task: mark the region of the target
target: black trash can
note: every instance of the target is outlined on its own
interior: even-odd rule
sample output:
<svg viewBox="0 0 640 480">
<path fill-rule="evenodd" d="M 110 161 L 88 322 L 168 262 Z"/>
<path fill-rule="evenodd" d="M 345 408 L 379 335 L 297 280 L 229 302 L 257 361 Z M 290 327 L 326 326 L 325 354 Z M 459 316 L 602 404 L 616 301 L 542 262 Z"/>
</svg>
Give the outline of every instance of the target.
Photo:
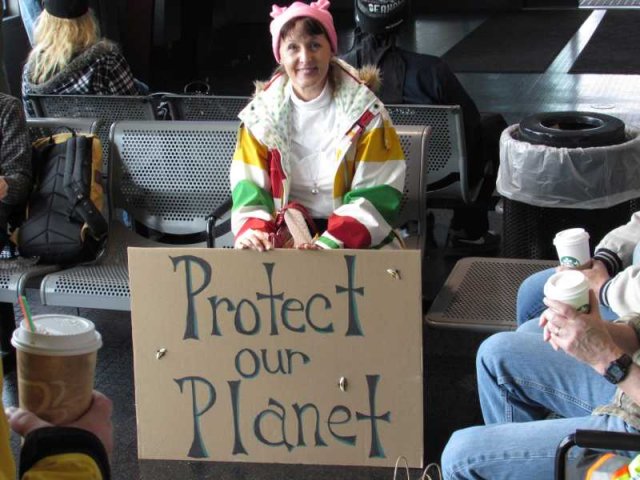
<svg viewBox="0 0 640 480">
<path fill-rule="evenodd" d="M 640 131 L 626 127 L 624 141 L 620 143 L 620 121 L 607 123 L 607 129 L 598 127 L 600 120 L 585 120 L 585 112 L 555 112 L 551 114 L 538 114 L 506 129 L 501 138 L 500 165 L 496 189 L 504 198 L 503 244 L 502 255 L 509 258 L 556 259 L 557 255 L 552 241 L 556 233 L 567 228 L 582 227 L 589 233 L 591 249 L 611 230 L 628 222 L 632 213 L 640 209 Z M 562 121 L 571 123 L 570 114 L 580 115 L 585 128 L 597 128 L 606 146 L 573 147 L 546 145 L 541 142 L 552 143 L 554 135 L 537 137 L 526 129 L 537 123 L 550 130 L 559 125 L 556 117 L 561 114 Z M 566 145 L 576 141 L 581 145 L 589 145 L 593 141 L 583 138 L 571 138 L 563 133 L 560 143 Z M 584 137 L 584 132 L 578 131 L 575 137 Z M 527 126 L 523 135 L 521 125 Z M 524 140 L 523 136 L 534 141 Z"/>
<path fill-rule="evenodd" d="M 556 260 L 558 256 L 552 241 L 556 233 L 565 229 L 577 227 L 584 228 L 590 235 L 589 243 L 593 254 L 593 249 L 609 231 L 628 222 L 632 213 L 640 209 L 640 201 L 636 199 L 624 202 L 609 208 L 587 210 L 583 209 L 556 208 L 540 207 L 513 200 L 504 199 L 503 247 L 502 256 L 509 258 L 522 258 Z"/>
</svg>

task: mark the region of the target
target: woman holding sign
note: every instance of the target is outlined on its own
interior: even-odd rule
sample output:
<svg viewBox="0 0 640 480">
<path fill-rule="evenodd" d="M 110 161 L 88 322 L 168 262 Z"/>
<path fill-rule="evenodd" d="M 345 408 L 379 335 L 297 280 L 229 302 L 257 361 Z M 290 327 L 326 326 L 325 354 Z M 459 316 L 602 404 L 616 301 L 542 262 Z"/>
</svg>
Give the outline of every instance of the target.
<svg viewBox="0 0 640 480">
<path fill-rule="evenodd" d="M 266 84 L 259 84 L 252 102 L 239 114 L 242 124 L 238 133 L 238 141 L 231 168 L 231 183 L 233 200 L 232 221 L 236 248 L 262 251 L 285 246 L 307 249 L 370 248 L 399 244 L 392 227 L 400 206 L 405 178 L 405 162 L 400 142 L 382 103 L 368 87 L 378 83 L 377 70 L 368 68 L 358 71 L 336 58 L 337 36 L 327 0 L 319 0 L 310 4 L 295 2 L 289 7 L 273 6 L 271 27 L 273 53 L 279 65 L 273 77 Z M 316 238 L 308 234 L 317 228 Z"/>
</svg>

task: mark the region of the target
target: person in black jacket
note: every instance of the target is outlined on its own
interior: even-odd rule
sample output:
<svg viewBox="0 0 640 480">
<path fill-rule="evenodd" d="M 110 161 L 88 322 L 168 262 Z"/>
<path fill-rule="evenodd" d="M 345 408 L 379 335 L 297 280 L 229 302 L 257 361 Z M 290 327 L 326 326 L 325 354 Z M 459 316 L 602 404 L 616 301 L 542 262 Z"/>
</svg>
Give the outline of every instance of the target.
<svg viewBox="0 0 640 480">
<path fill-rule="evenodd" d="M 491 115 L 484 123 L 474 102 L 445 62 L 438 57 L 406 51 L 396 46 L 396 33 L 405 22 L 410 10 L 409 0 L 354 0 L 356 28 L 353 48 L 341 57 L 359 69 L 365 64 L 375 65 L 380 69 L 382 76 L 382 86 L 379 95 L 385 104 L 459 105 L 462 109 L 466 148 L 469 161 L 469 176 L 471 185 L 484 176 L 488 178 L 475 204 L 454 208 L 448 239 L 449 253 L 462 255 L 494 252 L 499 248 L 500 237 L 489 230 L 488 209 L 495 184 L 498 162 L 499 138 L 501 131 L 508 125 L 500 115 Z"/>
<path fill-rule="evenodd" d="M 25 202 L 31 189 L 31 147 L 24 114 L 19 100 L 14 97 L 0 93 L 0 251 L 8 239 L 7 230 L 7 223 L 11 214 Z"/>
</svg>

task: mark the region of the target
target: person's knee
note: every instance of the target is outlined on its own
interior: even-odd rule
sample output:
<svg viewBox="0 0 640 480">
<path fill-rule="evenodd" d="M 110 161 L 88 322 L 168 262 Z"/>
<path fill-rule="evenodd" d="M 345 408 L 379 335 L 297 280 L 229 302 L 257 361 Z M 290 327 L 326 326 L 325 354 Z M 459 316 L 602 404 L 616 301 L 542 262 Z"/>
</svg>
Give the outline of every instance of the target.
<svg viewBox="0 0 640 480">
<path fill-rule="evenodd" d="M 537 272 L 529 276 L 524 280 L 523 280 L 518 289 L 518 296 L 530 294 L 535 294 L 540 293 L 541 289 L 546 281 L 546 279 L 549 275 L 548 270 L 542 270 L 544 271 Z"/>
<path fill-rule="evenodd" d="M 479 369 L 500 359 L 511 354 L 512 350 L 511 346 L 514 332 L 502 332 L 495 334 L 483 341 L 478 350 L 476 358 L 476 364 Z"/>
<path fill-rule="evenodd" d="M 471 475 L 472 463 L 471 459 L 477 455 L 479 446 L 483 440 L 480 437 L 483 427 L 471 427 L 454 432 L 445 447 L 441 459 L 442 471 L 445 480 L 463 479 L 476 478 Z"/>
<path fill-rule="evenodd" d="M 520 285 L 518 290 L 516 302 L 517 324 L 520 325 L 533 318 L 539 317 L 546 307 L 542 301 L 544 296 L 544 285 L 549 277 L 555 272 L 555 269 L 548 269 L 533 274 L 526 278 Z"/>
<path fill-rule="evenodd" d="M 539 318 L 534 318 L 523 323 L 518 326 L 517 331 L 521 333 L 526 333 L 539 334 L 542 338 L 542 329 L 539 325 Z"/>
</svg>

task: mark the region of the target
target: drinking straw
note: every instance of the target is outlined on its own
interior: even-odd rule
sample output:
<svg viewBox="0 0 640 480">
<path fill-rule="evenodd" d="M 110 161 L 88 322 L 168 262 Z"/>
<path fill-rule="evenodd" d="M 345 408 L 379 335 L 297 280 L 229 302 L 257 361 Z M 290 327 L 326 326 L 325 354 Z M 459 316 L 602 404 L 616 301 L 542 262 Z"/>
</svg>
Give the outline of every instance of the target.
<svg viewBox="0 0 640 480">
<path fill-rule="evenodd" d="M 28 302 L 25 295 L 20 295 L 18 298 L 19 302 L 23 315 L 27 320 L 31 331 L 35 333 L 35 326 L 33 322 L 32 316 Z"/>
</svg>

